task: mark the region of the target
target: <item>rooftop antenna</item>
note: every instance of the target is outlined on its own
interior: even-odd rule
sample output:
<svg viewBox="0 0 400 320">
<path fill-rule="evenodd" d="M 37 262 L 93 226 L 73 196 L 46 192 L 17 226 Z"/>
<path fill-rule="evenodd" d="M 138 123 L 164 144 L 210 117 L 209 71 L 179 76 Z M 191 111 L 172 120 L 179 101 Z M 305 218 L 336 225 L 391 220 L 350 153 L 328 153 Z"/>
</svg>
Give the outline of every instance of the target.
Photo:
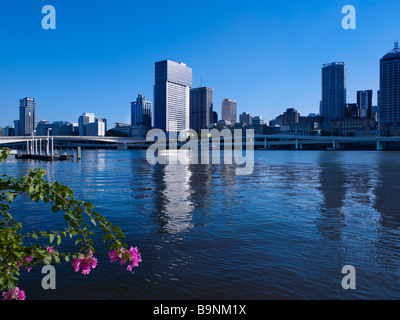
<svg viewBox="0 0 400 320">
<path fill-rule="evenodd" d="M 398 41 L 395 41 L 394 44 L 394 51 L 398 52 L 399 50 L 399 45 Z"/>
</svg>

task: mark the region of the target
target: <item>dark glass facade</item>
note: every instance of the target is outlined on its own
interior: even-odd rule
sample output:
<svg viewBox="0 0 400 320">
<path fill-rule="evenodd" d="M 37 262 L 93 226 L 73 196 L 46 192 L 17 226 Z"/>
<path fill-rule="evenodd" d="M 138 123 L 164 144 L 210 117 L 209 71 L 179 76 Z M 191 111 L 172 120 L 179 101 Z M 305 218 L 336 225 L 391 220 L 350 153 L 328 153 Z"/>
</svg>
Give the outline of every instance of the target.
<svg viewBox="0 0 400 320">
<path fill-rule="evenodd" d="M 198 132 L 202 129 L 207 129 L 208 126 L 213 123 L 213 88 L 203 87 L 201 88 L 190 89 L 190 128 Z"/>
<path fill-rule="evenodd" d="M 139 94 L 135 102 L 131 102 L 131 125 L 140 126 L 138 125 L 143 125 L 147 127 L 151 127 L 152 125 L 152 103 L 148 101 L 146 101 L 146 97 L 143 95 Z"/>
<path fill-rule="evenodd" d="M 379 102 L 379 108 L 380 116 L 379 116 L 381 124 L 400 123 L 400 51 L 396 43 L 394 49 L 383 57 L 380 61 L 380 79 Z"/>
<path fill-rule="evenodd" d="M 335 62 L 323 65 L 322 72 L 322 90 L 321 113 L 323 124 L 325 128 L 330 128 L 331 121 L 337 120 L 345 117 L 346 107 L 346 67 L 344 62 Z"/>
<path fill-rule="evenodd" d="M 20 136 L 32 136 L 36 127 L 36 104 L 34 98 L 26 98 L 18 100 L 20 101 L 19 109 L 19 113 L 18 134 Z"/>
</svg>

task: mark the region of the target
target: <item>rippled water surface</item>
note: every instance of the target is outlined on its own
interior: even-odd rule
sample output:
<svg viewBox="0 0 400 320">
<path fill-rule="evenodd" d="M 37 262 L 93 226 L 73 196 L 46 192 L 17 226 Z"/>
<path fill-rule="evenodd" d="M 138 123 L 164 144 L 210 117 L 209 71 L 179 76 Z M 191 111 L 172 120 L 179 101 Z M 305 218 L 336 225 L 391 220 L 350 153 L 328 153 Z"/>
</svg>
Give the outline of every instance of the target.
<svg viewBox="0 0 400 320">
<path fill-rule="evenodd" d="M 255 171 L 249 176 L 237 176 L 233 165 L 151 165 L 147 163 L 144 151 L 116 151 L 86 150 L 80 163 L 72 161 L 48 163 L 10 159 L 0 165 L 0 172 L 15 175 L 27 174 L 27 170 L 42 166 L 47 170 L 49 180 L 66 184 L 73 188 L 76 198 L 92 202 L 98 211 L 122 228 L 127 237 L 124 242 L 139 248 L 143 261 L 133 274 L 118 264 L 111 264 L 107 256 L 107 247 L 101 243 L 97 248 L 98 267 L 86 276 L 76 273 L 69 264 L 57 265 L 57 289 L 45 291 L 41 287 L 42 275 L 38 266 L 29 273 L 22 272 L 20 284 L 30 299 L 358 299 L 400 299 L 400 182 L 400 152 L 357 151 L 255 151 Z M 64 228 L 63 217 L 51 212 L 49 208 L 19 197 L 13 207 L 13 214 L 21 220 L 27 230 Z M 341 271 L 344 265 L 353 265 L 356 269 L 356 290 L 343 290 L 341 284 L 343 275 Z"/>
</svg>

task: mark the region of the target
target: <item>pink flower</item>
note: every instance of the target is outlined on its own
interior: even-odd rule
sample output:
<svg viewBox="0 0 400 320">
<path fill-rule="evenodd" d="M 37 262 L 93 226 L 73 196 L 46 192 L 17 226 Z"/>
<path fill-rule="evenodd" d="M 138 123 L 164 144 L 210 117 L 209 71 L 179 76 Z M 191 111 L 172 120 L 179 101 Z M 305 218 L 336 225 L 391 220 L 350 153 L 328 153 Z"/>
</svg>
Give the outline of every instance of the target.
<svg viewBox="0 0 400 320">
<path fill-rule="evenodd" d="M 127 271 L 132 271 L 132 268 L 138 266 L 139 262 L 141 262 L 141 256 L 139 252 L 137 247 L 133 248 L 131 245 L 131 248 L 128 250 L 121 248 L 121 255 L 122 257 L 120 263 L 121 265 L 125 264 L 128 260 L 132 262 L 131 264 L 127 266 Z M 113 251 L 108 253 L 108 254 L 110 258 L 111 262 L 116 262 L 120 259 L 118 254 L 116 250 L 114 249 Z"/>
<path fill-rule="evenodd" d="M 119 256 L 116 250 L 114 248 L 114 250 L 108 253 L 109 259 L 110 257 L 110 262 L 117 262 L 119 260 Z"/>
<path fill-rule="evenodd" d="M 25 292 L 17 287 L 15 287 L 15 288 L 7 292 L 3 292 L 3 300 L 25 300 L 26 298 Z"/>
<path fill-rule="evenodd" d="M 52 247 L 47 247 L 46 249 L 50 254 L 54 254 L 55 252 L 54 248 Z"/>
<path fill-rule="evenodd" d="M 91 268 L 95 268 L 97 265 L 97 259 L 93 257 L 93 253 L 90 249 L 88 253 L 85 258 L 85 256 L 81 254 L 79 254 L 79 256 L 73 260 L 72 265 L 76 273 L 77 272 L 82 271 L 82 274 L 89 274 L 91 270 Z"/>
<path fill-rule="evenodd" d="M 26 257 L 25 258 L 26 263 L 27 262 L 31 262 L 33 260 L 33 256 L 31 255 Z"/>
</svg>

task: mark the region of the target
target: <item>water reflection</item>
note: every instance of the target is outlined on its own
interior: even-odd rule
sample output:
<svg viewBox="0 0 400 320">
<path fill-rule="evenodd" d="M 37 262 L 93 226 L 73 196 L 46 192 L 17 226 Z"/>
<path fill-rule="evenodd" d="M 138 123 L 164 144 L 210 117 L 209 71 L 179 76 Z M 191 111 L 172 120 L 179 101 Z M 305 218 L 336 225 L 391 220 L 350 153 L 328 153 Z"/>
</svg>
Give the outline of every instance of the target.
<svg viewBox="0 0 400 320">
<path fill-rule="evenodd" d="M 191 193 L 190 198 L 194 206 L 200 210 L 208 211 L 213 205 L 213 201 L 210 201 L 212 190 L 212 186 L 213 176 L 215 172 L 216 167 L 212 165 L 200 164 L 192 164 L 188 167 L 191 173 L 189 182 Z"/>
<path fill-rule="evenodd" d="M 162 232 L 173 233 L 171 234 L 179 233 L 191 228 L 193 226 L 192 219 L 193 204 L 190 198 L 190 187 L 189 182 L 192 175 L 188 164 L 171 164 L 157 164 L 153 165 L 153 179 L 155 187 L 154 194 L 154 201 L 156 212 L 156 216 L 155 218 L 160 227 Z M 169 157 L 167 153 L 165 157 Z"/>
<path fill-rule="evenodd" d="M 318 188 L 322 195 L 323 202 L 321 208 L 320 207 L 321 216 L 316 219 L 316 225 L 324 240 L 332 240 L 337 241 L 343 239 L 343 230 L 345 226 L 345 219 L 342 210 L 342 208 L 346 194 L 346 189 L 345 185 L 347 180 L 346 173 L 342 166 L 340 160 L 336 159 L 337 153 L 333 153 L 329 154 L 325 153 L 321 153 L 319 160 L 320 173 L 319 178 L 320 184 Z"/>
<path fill-rule="evenodd" d="M 377 185 L 374 191 L 375 197 L 375 201 L 374 208 L 380 213 L 380 217 L 378 229 L 378 239 L 375 244 L 379 261 L 382 266 L 386 268 L 397 270 L 399 269 L 400 251 L 400 246 L 399 242 L 400 236 L 400 195 L 400 164 L 397 158 L 392 153 L 391 156 L 380 156 L 379 163 L 377 170 L 378 174 L 378 180 Z"/>
</svg>

